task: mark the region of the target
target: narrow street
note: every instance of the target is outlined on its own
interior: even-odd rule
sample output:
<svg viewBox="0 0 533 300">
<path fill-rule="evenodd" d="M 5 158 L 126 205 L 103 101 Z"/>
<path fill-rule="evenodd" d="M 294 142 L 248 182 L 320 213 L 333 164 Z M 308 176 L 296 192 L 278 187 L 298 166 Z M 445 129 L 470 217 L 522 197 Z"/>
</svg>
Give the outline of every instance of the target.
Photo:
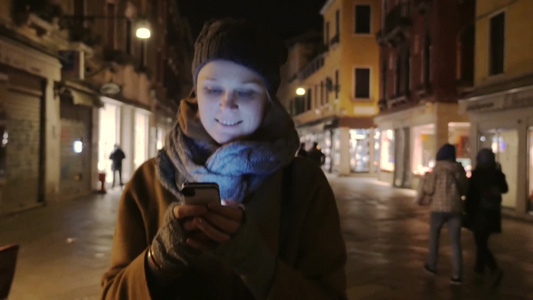
<svg viewBox="0 0 533 300">
<path fill-rule="evenodd" d="M 495 236 L 491 241 L 492 248 L 505 273 L 500 287 L 496 289 L 488 288 L 487 279 L 475 279 L 472 271 L 474 252 L 472 236 L 467 230 L 462 232 L 465 274 L 463 286 L 449 286 L 449 276 L 451 271 L 450 252 L 446 228 L 442 233 L 438 275 L 430 276 L 423 271 L 422 266 L 427 253 L 428 213 L 427 208 L 413 205 L 414 191 L 392 188 L 373 179 L 329 176 L 330 181 L 336 194 L 348 253 L 347 275 L 349 299 L 533 299 L 533 224 L 505 218 L 503 222 L 504 234 Z M 109 262 L 117 205 L 121 190 L 115 188 L 104 195 L 96 195 L 53 205 L 4 218 L 0 222 L 0 244 L 19 243 L 21 247 L 14 281 L 9 300 L 88 300 L 99 299 L 100 290 L 99 281 Z"/>
</svg>

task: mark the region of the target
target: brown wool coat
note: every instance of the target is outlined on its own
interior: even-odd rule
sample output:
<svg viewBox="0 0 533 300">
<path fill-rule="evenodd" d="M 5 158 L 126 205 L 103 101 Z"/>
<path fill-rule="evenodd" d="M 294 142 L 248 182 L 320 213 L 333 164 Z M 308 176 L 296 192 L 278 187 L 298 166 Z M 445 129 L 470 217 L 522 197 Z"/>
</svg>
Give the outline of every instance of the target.
<svg viewBox="0 0 533 300">
<path fill-rule="evenodd" d="M 269 177 L 245 205 L 248 217 L 253 217 L 259 231 L 270 248 L 278 257 L 276 269 L 268 299 L 345 299 L 346 280 L 344 267 L 346 260 L 346 251 L 340 228 L 338 213 L 333 193 L 322 171 L 310 161 L 304 158 L 295 158 L 289 167 L 289 171 L 280 170 Z M 147 300 L 150 296 L 145 275 L 145 257 L 147 249 L 162 222 L 165 211 L 169 203 L 176 200 L 173 195 L 160 185 L 156 178 L 156 159 L 150 159 L 137 170 L 125 189 L 120 202 L 112 252 L 111 267 L 102 278 L 103 294 L 101 299 Z M 216 261 L 212 261 L 201 274 L 187 274 L 181 283 L 176 284 L 176 295 L 189 295 L 186 299 L 249 299 L 250 295 L 241 280 L 227 268 Z M 281 207 L 289 218 L 281 218 L 287 222 L 281 232 L 279 220 Z M 291 184 L 283 184 L 288 180 Z"/>
</svg>

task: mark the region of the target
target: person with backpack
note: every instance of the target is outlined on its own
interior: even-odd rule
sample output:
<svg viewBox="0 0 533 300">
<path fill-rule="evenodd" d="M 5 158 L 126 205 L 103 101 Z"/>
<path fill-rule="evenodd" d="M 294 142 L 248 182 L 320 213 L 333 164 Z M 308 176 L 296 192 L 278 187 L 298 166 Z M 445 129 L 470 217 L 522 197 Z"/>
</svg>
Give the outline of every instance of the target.
<svg viewBox="0 0 533 300">
<path fill-rule="evenodd" d="M 487 267 L 492 274 L 492 287 L 498 286 L 503 274 L 488 246 L 488 241 L 491 234 L 501 232 L 501 204 L 502 198 L 501 194 L 508 192 L 508 186 L 504 175 L 499 164 L 495 160 L 495 155 L 491 149 L 483 148 L 478 153 L 476 157 L 476 166 L 469 181 L 469 188 L 465 204 L 466 215 L 472 220 L 471 229 L 473 233 L 476 246 L 476 260 L 474 271 L 477 274 L 482 275 Z"/>
<path fill-rule="evenodd" d="M 455 146 L 448 144 L 444 144 L 437 153 L 436 158 L 436 164 L 432 172 L 425 175 L 423 190 L 425 194 L 431 195 L 430 210 L 431 208 L 430 223 L 429 250 L 428 258 L 424 268 L 429 274 L 436 274 L 436 268 L 438 259 L 438 255 L 440 234 L 443 225 L 447 223 L 452 251 L 453 274 L 450 280 L 450 284 L 461 284 L 462 280 L 462 254 L 460 234 L 461 234 L 462 204 L 461 196 L 466 194 L 468 183 L 465 171 L 461 164 L 456 161 L 456 153 Z"/>
</svg>

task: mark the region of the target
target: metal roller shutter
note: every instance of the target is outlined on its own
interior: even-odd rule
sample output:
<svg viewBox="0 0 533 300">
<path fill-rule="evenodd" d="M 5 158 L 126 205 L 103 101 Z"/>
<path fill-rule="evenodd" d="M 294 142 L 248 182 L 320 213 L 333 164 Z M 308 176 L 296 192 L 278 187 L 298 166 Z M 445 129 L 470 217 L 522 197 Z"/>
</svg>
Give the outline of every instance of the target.
<svg viewBox="0 0 533 300">
<path fill-rule="evenodd" d="M 41 125 L 41 95 L 36 91 L 29 91 L 9 90 L 6 95 L 4 102 L 6 113 L 6 127 L 8 135 L 8 143 L 6 149 L 6 183 L 3 190 L 2 203 L 2 213 L 7 213 L 25 209 L 37 205 L 39 201 L 40 179 Z"/>
</svg>

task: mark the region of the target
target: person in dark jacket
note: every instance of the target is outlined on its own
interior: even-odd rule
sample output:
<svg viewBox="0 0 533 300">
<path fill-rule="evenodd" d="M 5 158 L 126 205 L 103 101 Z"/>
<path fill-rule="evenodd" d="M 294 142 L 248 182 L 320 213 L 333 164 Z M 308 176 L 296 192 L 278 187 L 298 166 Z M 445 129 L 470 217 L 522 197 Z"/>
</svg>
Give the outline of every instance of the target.
<svg viewBox="0 0 533 300">
<path fill-rule="evenodd" d="M 115 186 L 116 178 L 116 174 L 118 171 L 119 178 L 119 182 L 120 186 L 123 186 L 122 175 L 122 160 L 126 158 L 124 153 L 118 144 L 114 144 L 114 149 L 109 158 L 112 162 L 113 181 L 112 186 L 113 187 Z"/>
<path fill-rule="evenodd" d="M 495 156 L 491 149 L 483 148 L 478 153 L 476 157 L 476 167 L 472 173 L 469 183 L 469 190 L 467 196 L 465 205 L 466 213 L 472 221 L 471 228 L 474 236 L 476 247 L 476 262 L 474 270 L 476 274 L 483 274 L 486 266 L 490 270 L 493 277 L 492 285 L 497 286 L 502 278 L 503 273 L 498 266 L 496 261 L 488 246 L 488 241 L 491 234 L 501 232 L 501 204 L 502 198 L 501 194 L 508 192 L 508 187 L 505 176 L 501 170 L 499 165 L 495 160 Z"/>
<path fill-rule="evenodd" d="M 313 146 L 312 149 L 307 152 L 307 157 L 316 163 L 318 164 L 316 165 L 322 166 L 325 162 L 325 156 L 322 151 L 318 148 L 318 144 L 317 142 L 313 142 Z"/>
<path fill-rule="evenodd" d="M 301 143 L 300 146 L 299 150 L 298 148 L 297 156 L 303 157 L 307 157 L 307 151 L 305 149 L 305 143 Z"/>
</svg>

